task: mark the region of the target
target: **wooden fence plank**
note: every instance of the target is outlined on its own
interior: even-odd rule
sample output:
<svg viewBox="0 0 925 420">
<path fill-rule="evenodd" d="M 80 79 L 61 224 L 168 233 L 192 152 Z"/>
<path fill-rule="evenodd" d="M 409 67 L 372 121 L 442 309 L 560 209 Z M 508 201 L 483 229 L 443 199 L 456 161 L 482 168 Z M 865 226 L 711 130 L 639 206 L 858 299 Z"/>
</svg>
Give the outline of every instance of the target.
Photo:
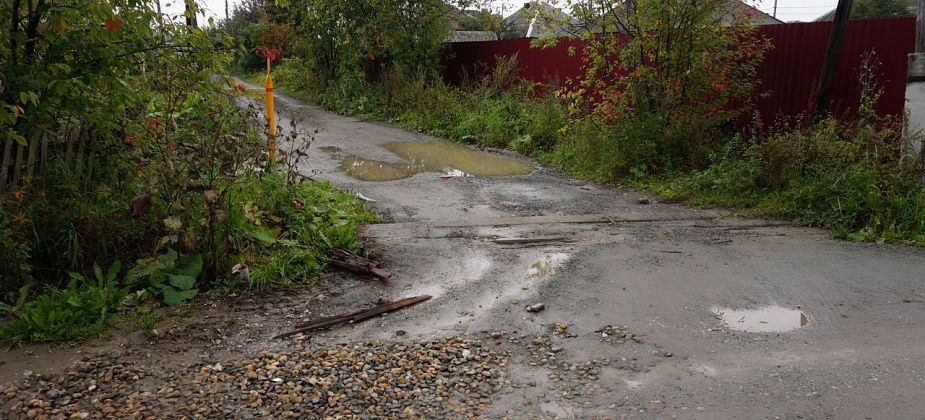
<svg viewBox="0 0 925 420">
<path fill-rule="evenodd" d="M 16 147 L 16 153 L 14 165 L 13 170 L 13 177 L 11 183 L 11 185 L 15 188 L 19 182 L 22 172 L 23 158 L 25 147 L 22 143 L 18 143 Z"/>
<path fill-rule="evenodd" d="M 10 165 L 13 143 L 14 143 L 12 139 L 7 140 L 5 145 L 2 159 L 2 163 L 0 163 L 0 189 L 1 191 L 5 186 L 6 188 L 9 171 L 9 165 Z"/>
</svg>

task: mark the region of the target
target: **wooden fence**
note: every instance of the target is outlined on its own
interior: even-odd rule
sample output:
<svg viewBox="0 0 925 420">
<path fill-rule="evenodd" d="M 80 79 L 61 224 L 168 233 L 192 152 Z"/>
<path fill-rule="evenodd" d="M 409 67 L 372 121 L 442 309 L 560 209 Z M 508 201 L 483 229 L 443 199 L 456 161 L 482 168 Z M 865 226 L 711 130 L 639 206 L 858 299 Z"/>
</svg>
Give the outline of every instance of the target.
<svg viewBox="0 0 925 420">
<path fill-rule="evenodd" d="M 773 48 L 757 71 L 761 84 L 755 99 L 756 106 L 766 124 L 771 123 L 780 115 L 797 115 L 810 109 L 832 26 L 830 22 L 770 25 L 760 27 L 757 33 L 770 39 Z M 860 96 L 858 73 L 865 54 L 874 51 L 881 62 L 880 70 L 883 93 L 876 110 L 882 115 L 902 115 L 904 111 L 907 67 L 907 55 L 913 52 L 915 41 L 915 18 L 852 21 L 849 26 L 831 97 L 831 111 L 840 116 L 856 111 Z M 478 77 L 493 68 L 499 57 L 518 54 L 521 77 L 528 80 L 557 86 L 569 79 L 579 80 L 585 72 L 581 52 L 583 42 L 575 39 L 562 39 L 554 48 L 531 48 L 529 38 L 486 42 L 451 43 L 444 57 L 444 79 L 450 84 L 459 84 L 467 77 Z M 568 53 L 571 47 L 579 52 L 573 56 Z"/>
<path fill-rule="evenodd" d="M 74 177 L 85 177 L 96 156 L 95 148 L 91 146 L 93 137 L 91 131 L 88 127 L 80 127 L 69 124 L 64 124 L 57 130 L 32 130 L 26 137 L 26 145 L 8 139 L 3 146 L 0 162 L 0 191 L 12 186 L 20 185 L 23 180 L 43 175 L 47 169 L 51 159 L 63 159 L 62 164 L 71 171 L 70 175 Z"/>
</svg>

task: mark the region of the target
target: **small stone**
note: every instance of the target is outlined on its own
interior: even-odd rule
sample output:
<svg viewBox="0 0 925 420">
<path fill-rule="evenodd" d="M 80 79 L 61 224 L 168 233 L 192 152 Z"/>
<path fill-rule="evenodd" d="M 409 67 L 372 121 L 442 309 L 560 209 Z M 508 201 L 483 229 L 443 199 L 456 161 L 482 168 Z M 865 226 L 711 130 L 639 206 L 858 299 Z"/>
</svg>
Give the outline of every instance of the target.
<svg viewBox="0 0 925 420">
<path fill-rule="evenodd" d="M 537 304 L 530 305 L 526 307 L 527 312 L 536 313 L 545 310 L 545 305 L 542 303 L 535 303 Z"/>
<path fill-rule="evenodd" d="M 644 205 L 648 205 L 651 203 L 650 199 L 646 198 L 641 198 L 637 200 L 637 204 Z"/>
</svg>

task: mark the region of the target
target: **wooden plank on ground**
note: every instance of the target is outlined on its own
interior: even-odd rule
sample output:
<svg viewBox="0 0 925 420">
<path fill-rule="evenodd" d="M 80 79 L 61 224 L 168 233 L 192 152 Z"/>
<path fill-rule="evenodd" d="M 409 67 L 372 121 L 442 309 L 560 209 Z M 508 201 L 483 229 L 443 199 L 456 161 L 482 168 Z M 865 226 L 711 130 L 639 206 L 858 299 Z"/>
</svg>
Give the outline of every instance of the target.
<svg viewBox="0 0 925 420">
<path fill-rule="evenodd" d="M 423 302 L 432 298 L 430 295 L 422 295 L 381 304 L 365 309 L 358 310 L 335 316 L 320 318 L 312 321 L 292 331 L 275 336 L 271 339 L 277 339 L 289 337 L 300 333 L 304 333 L 331 326 L 344 323 L 356 323 L 386 313 L 391 312 Z"/>
</svg>

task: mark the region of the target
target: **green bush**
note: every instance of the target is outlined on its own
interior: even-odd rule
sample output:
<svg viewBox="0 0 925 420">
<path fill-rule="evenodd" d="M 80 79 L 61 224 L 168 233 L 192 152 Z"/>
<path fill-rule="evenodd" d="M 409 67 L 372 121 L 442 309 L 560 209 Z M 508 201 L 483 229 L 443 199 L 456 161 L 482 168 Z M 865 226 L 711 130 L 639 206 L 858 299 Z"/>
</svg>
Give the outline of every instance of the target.
<svg viewBox="0 0 925 420">
<path fill-rule="evenodd" d="M 326 182 L 314 182 L 289 185 L 282 174 L 268 174 L 261 177 L 255 177 L 244 181 L 232 195 L 233 199 L 244 204 L 231 212 L 230 218 L 240 255 L 240 263 L 250 267 L 248 280 L 252 287 L 262 287 L 272 284 L 304 283 L 313 280 L 319 271 L 325 267 L 328 253 L 333 247 L 358 252 L 363 248 L 355 233 L 357 227 L 361 224 L 375 221 L 375 216 L 357 198 L 341 192 Z"/>
<path fill-rule="evenodd" d="M 878 126 L 847 124 L 830 119 L 805 127 L 781 126 L 765 139 L 754 138 L 747 143 L 737 137 L 712 157 L 712 163 L 703 170 L 675 173 L 667 177 L 648 177 L 635 184 L 672 198 L 684 198 L 701 205 L 749 208 L 758 216 L 791 218 L 803 224 L 830 228 L 837 236 L 857 240 L 898 242 L 925 246 L 925 188 L 916 181 L 922 176 L 920 160 L 902 153 L 900 135 L 891 123 L 883 122 Z"/>
<path fill-rule="evenodd" d="M 111 318 L 119 309 L 128 292 L 119 286 L 118 277 L 122 268 L 117 261 L 104 273 L 99 266 L 95 264 L 93 278 L 89 279 L 78 273 L 70 273 L 71 280 L 65 288 L 51 287 L 33 300 L 29 300 L 29 286 L 24 286 L 20 291 L 18 300 L 14 305 L 1 307 L 15 319 L 0 325 L 0 342 L 15 343 L 25 340 L 38 342 L 72 340 L 98 333 L 104 329 Z"/>
</svg>

